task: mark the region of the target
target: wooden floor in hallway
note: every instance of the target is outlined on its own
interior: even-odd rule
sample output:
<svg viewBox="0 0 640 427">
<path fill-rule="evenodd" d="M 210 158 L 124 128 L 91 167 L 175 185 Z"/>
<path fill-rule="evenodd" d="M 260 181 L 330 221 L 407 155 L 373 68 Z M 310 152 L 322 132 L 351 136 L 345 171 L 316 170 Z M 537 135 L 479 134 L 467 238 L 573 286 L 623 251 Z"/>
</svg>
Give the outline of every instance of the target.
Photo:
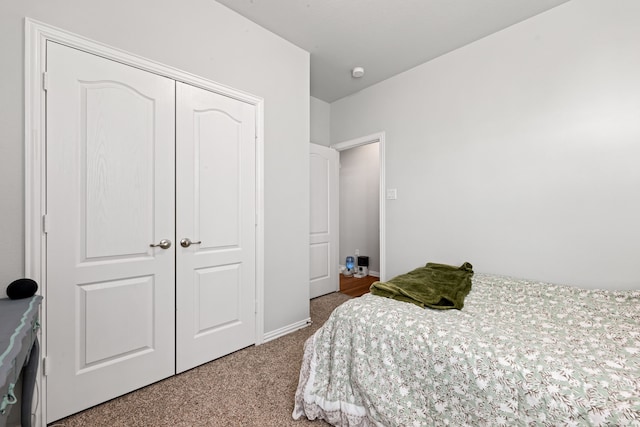
<svg viewBox="0 0 640 427">
<path fill-rule="evenodd" d="M 354 297 L 358 297 L 364 294 L 369 292 L 369 289 L 372 283 L 379 280 L 379 278 L 372 276 L 366 276 L 361 278 L 349 277 L 340 274 L 340 292 L 347 295 Z"/>
</svg>

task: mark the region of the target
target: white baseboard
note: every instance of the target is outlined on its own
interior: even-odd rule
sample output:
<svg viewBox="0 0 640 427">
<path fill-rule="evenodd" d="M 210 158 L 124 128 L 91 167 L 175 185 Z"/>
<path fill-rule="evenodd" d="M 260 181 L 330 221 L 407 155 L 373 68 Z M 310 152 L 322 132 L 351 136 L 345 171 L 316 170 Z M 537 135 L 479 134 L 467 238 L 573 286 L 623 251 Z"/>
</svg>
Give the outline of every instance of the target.
<svg viewBox="0 0 640 427">
<path fill-rule="evenodd" d="M 307 317 L 307 319 L 294 323 L 278 329 L 264 334 L 262 344 L 267 342 L 281 337 L 298 330 L 306 327 L 311 324 L 311 319 Z"/>
</svg>

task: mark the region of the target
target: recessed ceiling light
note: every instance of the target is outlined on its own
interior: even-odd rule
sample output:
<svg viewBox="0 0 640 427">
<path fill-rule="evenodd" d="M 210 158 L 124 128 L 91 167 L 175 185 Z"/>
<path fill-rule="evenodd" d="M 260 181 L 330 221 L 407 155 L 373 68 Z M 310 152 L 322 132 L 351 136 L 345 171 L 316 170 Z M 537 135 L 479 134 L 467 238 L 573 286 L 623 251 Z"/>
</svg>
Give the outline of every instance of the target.
<svg viewBox="0 0 640 427">
<path fill-rule="evenodd" d="M 364 68 L 362 67 L 354 67 L 352 71 L 352 77 L 357 78 L 361 78 L 364 74 Z"/>
</svg>

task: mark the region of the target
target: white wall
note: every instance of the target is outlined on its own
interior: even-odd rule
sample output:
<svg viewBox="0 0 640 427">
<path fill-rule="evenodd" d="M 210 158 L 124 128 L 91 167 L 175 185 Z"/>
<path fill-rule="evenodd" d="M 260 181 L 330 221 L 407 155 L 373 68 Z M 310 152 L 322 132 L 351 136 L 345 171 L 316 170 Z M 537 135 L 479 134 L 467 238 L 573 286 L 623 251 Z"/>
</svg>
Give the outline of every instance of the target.
<svg viewBox="0 0 640 427">
<path fill-rule="evenodd" d="M 331 142 L 330 139 L 330 104 L 315 97 L 310 97 L 310 128 L 311 126 L 310 141 L 313 143 L 325 146 L 329 146 Z"/>
<path fill-rule="evenodd" d="M 340 263 L 344 265 L 347 256 L 355 256 L 355 250 L 359 250 L 360 256 L 369 256 L 369 271 L 380 273 L 379 205 L 380 174 L 379 169 L 379 143 L 371 143 L 340 152 L 340 170 L 339 174 L 340 190 L 340 234 L 339 257 Z"/>
<path fill-rule="evenodd" d="M 398 199 L 387 202 L 387 275 L 391 277 L 430 261 L 458 264 L 469 260 L 477 271 L 497 273 L 589 287 L 616 288 L 640 288 L 640 276 L 637 271 L 640 248 L 640 38 L 640 2 L 633 0 L 574 0 L 331 104 L 331 141 L 341 141 L 384 130 L 386 134 L 386 187 L 398 189 Z"/>
<path fill-rule="evenodd" d="M 180 2 L 146 0 L 97 2 L 80 0 L 39 1 L 24 0 L 4 2 L 0 5 L 0 44 L 2 75 L 0 82 L 0 130 L 0 293 L 3 297 L 5 285 L 24 274 L 24 144 L 23 140 L 24 82 L 24 18 L 29 17 L 232 87 L 263 97 L 265 104 L 265 333 L 306 319 L 309 315 L 308 288 L 299 285 L 308 281 L 309 164 L 308 160 L 309 116 L 309 54 L 212 0 L 187 0 Z M 283 158 L 287 160 L 287 168 L 282 167 Z"/>
</svg>

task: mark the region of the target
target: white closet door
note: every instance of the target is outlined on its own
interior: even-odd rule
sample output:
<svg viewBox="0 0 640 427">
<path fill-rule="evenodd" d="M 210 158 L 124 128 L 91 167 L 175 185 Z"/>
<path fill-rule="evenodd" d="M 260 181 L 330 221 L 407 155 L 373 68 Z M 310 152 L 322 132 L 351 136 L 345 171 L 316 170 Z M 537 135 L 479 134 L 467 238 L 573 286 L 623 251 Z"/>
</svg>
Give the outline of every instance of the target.
<svg viewBox="0 0 640 427">
<path fill-rule="evenodd" d="M 49 81 L 47 96 L 47 216 L 47 298 L 47 422 L 55 420 L 174 374 L 174 269 L 175 245 L 165 249 L 149 246 L 163 239 L 174 239 L 174 81 L 67 47 L 49 42 L 47 46 L 47 66 Z"/>
<path fill-rule="evenodd" d="M 177 240 L 188 239 L 193 243 L 184 247 L 177 242 L 177 281 L 176 294 L 177 302 L 176 361 L 178 373 L 255 343 L 255 227 L 256 223 L 255 152 L 255 107 L 244 102 L 178 82 L 176 86 L 176 142 Z"/>
<path fill-rule="evenodd" d="M 338 246 L 339 190 L 338 186 L 339 172 L 339 153 L 334 149 L 315 144 L 310 144 L 310 284 L 310 299 L 339 290 L 338 257 Z"/>
</svg>

